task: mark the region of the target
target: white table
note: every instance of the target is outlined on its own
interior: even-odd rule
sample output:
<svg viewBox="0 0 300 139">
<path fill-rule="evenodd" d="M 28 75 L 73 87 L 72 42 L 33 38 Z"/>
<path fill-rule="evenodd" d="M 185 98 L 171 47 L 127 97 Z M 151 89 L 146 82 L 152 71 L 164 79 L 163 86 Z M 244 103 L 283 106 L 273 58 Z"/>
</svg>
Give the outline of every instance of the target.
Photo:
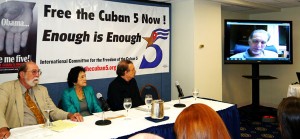
<svg viewBox="0 0 300 139">
<path fill-rule="evenodd" d="M 147 112 L 142 111 L 135 108 L 129 110 L 129 114 L 130 120 L 125 120 L 124 117 L 120 118 L 112 119 L 110 125 L 102 126 L 95 125 L 95 121 L 100 120 L 100 113 L 90 116 L 84 117 L 84 122 L 78 123 L 75 127 L 65 130 L 61 132 L 57 132 L 44 128 L 39 125 L 11 129 L 11 137 L 9 138 L 16 139 L 32 139 L 36 138 L 59 139 L 68 139 L 91 138 L 91 137 L 104 139 L 115 138 L 131 134 L 145 129 L 151 127 L 172 123 L 174 123 L 178 115 L 184 108 L 176 108 L 172 106 L 177 103 L 178 103 L 178 99 L 173 101 L 167 102 L 164 103 L 165 107 L 169 107 L 170 109 L 165 110 L 165 116 L 169 116 L 169 120 L 157 123 L 146 120 L 145 117 L 148 117 Z M 184 99 L 181 99 L 181 103 L 183 103 L 188 106 L 194 103 L 202 103 L 206 104 L 214 109 L 214 110 L 219 111 L 233 106 L 235 105 L 231 104 L 220 102 L 203 99 L 199 99 L 198 98 L 196 102 L 193 98 L 188 98 Z M 111 112 L 106 112 L 105 115 L 107 117 L 113 117 L 119 115 L 126 115 L 126 111 L 122 110 L 120 111 Z M 67 120 L 69 122 L 73 122 L 68 120 Z"/>
<path fill-rule="evenodd" d="M 296 84 L 292 85 L 289 85 L 287 95 L 287 97 L 293 96 L 298 97 L 300 97 L 300 84 Z"/>
</svg>

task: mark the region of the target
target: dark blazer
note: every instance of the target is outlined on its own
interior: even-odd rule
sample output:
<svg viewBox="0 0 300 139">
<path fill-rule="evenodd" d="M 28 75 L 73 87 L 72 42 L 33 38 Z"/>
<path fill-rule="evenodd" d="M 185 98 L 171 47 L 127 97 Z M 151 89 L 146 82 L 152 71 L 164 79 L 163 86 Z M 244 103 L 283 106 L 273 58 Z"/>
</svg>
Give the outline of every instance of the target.
<svg viewBox="0 0 300 139">
<path fill-rule="evenodd" d="M 140 95 L 136 80 L 134 78 L 127 82 L 122 78 L 122 77 L 118 76 L 109 84 L 108 91 L 108 97 L 107 102 L 112 110 L 113 111 L 122 110 L 124 109 L 123 104 L 124 98 L 131 98 L 132 100 L 132 108 L 137 107 L 141 105 L 144 105 L 145 103 L 142 99 Z"/>
</svg>

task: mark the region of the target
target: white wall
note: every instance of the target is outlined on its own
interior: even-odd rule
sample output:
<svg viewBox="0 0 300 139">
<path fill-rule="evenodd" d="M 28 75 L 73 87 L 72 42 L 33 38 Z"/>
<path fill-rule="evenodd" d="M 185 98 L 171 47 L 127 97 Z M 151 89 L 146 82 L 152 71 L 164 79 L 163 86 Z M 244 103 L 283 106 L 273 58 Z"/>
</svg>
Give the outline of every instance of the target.
<svg viewBox="0 0 300 139">
<path fill-rule="evenodd" d="M 297 81 L 296 73 L 294 72 L 299 71 L 300 71 L 300 54 L 299 56 L 300 50 L 300 40 L 299 42 L 300 34 L 300 18 L 299 14 L 300 10 L 300 6 L 296 8 L 288 8 L 284 9 L 280 12 L 269 13 L 261 14 L 250 15 L 250 19 L 259 19 L 264 20 L 262 19 L 275 20 L 289 20 L 293 21 L 293 49 L 294 61 L 292 65 L 264 65 L 260 66 L 260 72 L 261 74 L 270 75 L 277 77 L 279 79 L 273 80 L 264 80 L 260 82 L 261 90 L 260 88 L 261 96 L 261 104 L 266 106 L 277 107 L 281 100 L 287 95 L 288 85 L 293 82 Z"/>
<path fill-rule="evenodd" d="M 221 37 L 221 9 L 220 4 L 204 0 L 180 0 L 172 3 L 172 46 L 171 50 L 172 60 L 172 84 L 175 84 L 175 81 L 179 81 L 186 96 L 191 95 L 192 89 L 195 87 L 199 89 L 201 97 L 205 97 L 222 100 L 222 61 L 221 54 L 222 50 Z M 171 90 L 172 92 L 172 99 L 176 99 L 178 94 L 174 85 Z M 198 48 L 202 43 L 204 48 Z"/>
<path fill-rule="evenodd" d="M 224 19 L 256 19 L 293 20 L 293 25 L 294 64 L 290 65 L 260 65 L 260 74 L 274 76 L 278 78 L 274 80 L 260 80 L 260 104 L 266 106 L 273 107 L 277 107 L 282 98 L 286 97 L 288 86 L 291 82 L 297 81 L 295 72 L 300 70 L 300 54 L 299 56 L 300 48 L 299 42 L 300 34 L 300 17 L 296 14 L 300 12 L 300 8 L 287 8 L 279 12 L 260 14 L 255 14 L 251 15 L 221 11 L 220 4 L 204 0 L 179 0 L 172 3 L 172 46 L 171 50 L 172 64 L 172 99 L 177 99 L 178 94 L 174 84 L 178 79 L 186 96 L 191 94 L 192 89 L 195 87 L 199 88 L 201 97 L 206 97 L 225 101 L 226 102 L 238 104 L 238 107 L 251 104 L 252 100 L 252 83 L 250 79 L 243 78 L 242 75 L 251 75 L 252 71 L 251 65 L 245 65 L 223 64 L 222 56 L 223 42 L 223 23 Z M 202 43 L 204 48 L 198 48 Z"/>
<path fill-rule="evenodd" d="M 194 38 L 193 34 L 194 28 L 194 11 L 193 0 L 186 0 L 184 1 L 179 1 L 172 3 L 172 22 L 171 20 L 172 25 L 171 32 L 172 36 L 171 59 L 171 68 L 172 72 L 171 77 L 171 95 L 171 99 L 177 99 L 178 95 L 177 91 L 175 87 L 175 81 L 179 81 L 185 95 L 188 95 L 195 82 L 194 79 L 194 52 L 193 54 Z"/>
<path fill-rule="evenodd" d="M 222 73 L 223 81 L 222 79 L 223 89 L 223 101 L 238 104 L 238 106 L 242 106 L 247 105 L 252 103 L 252 81 L 249 79 L 243 78 L 242 75 L 251 75 L 252 71 L 251 70 L 251 65 L 247 65 L 243 64 L 244 65 L 238 64 L 223 64 L 223 69 Z M 222 11 L 222 42 L 224 42 L 224 20 L 227 19 L 249 19 L 249 15 L 248 14 L 244 14 L 231 12 Z M 225 43 L 221 43 L 224 48 L 223 44 Z"/>
<path fill-rule="evenodd" d="M 194 74 L 195 86 L 200 89 L 200 96 L 203 97 L 211 98 L 219 100 L 222 100 L 222 49 L 221 36 L 222 38 L 221 31 L 221 5 L 218 3 L 214 3 L 202 0 L 195 0 L 195 6 L 194 13 L 195 11 L 194 19 L 195 17 L 194 28 L 194 52 L 195 56 L 194 57 L 195 61 L 194 62 L 195 68 Z M 205 46 L 203 48 L 199 48 L 201 44 Z"/>
</svg>

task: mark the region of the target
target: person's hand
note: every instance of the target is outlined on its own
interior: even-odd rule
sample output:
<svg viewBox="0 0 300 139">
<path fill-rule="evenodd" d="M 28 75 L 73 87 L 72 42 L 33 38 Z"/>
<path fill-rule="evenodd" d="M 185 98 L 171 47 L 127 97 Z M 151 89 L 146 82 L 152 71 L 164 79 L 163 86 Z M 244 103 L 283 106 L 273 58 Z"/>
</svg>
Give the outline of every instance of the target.
<svg viewBox="0 0 300 139">
<path fill-rule="evenodd" d="M 3 128 L 0 128 L 0 138 L 3 139 L 7 139 L 10 135 L 10 133 L 9 128 L 5 127 L 1 127 Z"/>
<path fill-rule="evenodd" d="M 72 113 L 70 113 L 69 112 L 68 117 L 71 121 L 79 122 L 83 122 L 83 117 L 78 113 L 70 114 Z"/>
<path fill-rule="evenodd" d="M 6 48 L 6 52 L 8 55 L 12 55 L 13 53 L 17 53 L 20 51 L 20 47 L 25 47 L 27 42 L 30 26 L 32 22 L 33 18 L 32 10 L 35 4 L 33 3 L 26 2 L 12 1 L 6 1 L 8 2 L 1 3 L 0 6 L 0 51 L 3 51 L 5 46 Z"/>
</svg>

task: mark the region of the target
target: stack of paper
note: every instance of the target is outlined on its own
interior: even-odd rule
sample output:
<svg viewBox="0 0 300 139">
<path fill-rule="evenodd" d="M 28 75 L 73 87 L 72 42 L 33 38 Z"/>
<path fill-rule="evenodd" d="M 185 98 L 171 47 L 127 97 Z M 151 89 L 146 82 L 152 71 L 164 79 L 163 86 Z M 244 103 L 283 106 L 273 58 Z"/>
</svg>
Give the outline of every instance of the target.
<svg viewBox="0 0 300 139">
<path fill-rule="evenodd" d="M 58 120 L 58 121 L 53 122 L 53 126 L 48 129 L 50 129 L 54 131 L 60 132 L 67 129 L 77 126 L 77 125 L 78 124 L 67 121 L 62 120 Z"/>
</svg>

